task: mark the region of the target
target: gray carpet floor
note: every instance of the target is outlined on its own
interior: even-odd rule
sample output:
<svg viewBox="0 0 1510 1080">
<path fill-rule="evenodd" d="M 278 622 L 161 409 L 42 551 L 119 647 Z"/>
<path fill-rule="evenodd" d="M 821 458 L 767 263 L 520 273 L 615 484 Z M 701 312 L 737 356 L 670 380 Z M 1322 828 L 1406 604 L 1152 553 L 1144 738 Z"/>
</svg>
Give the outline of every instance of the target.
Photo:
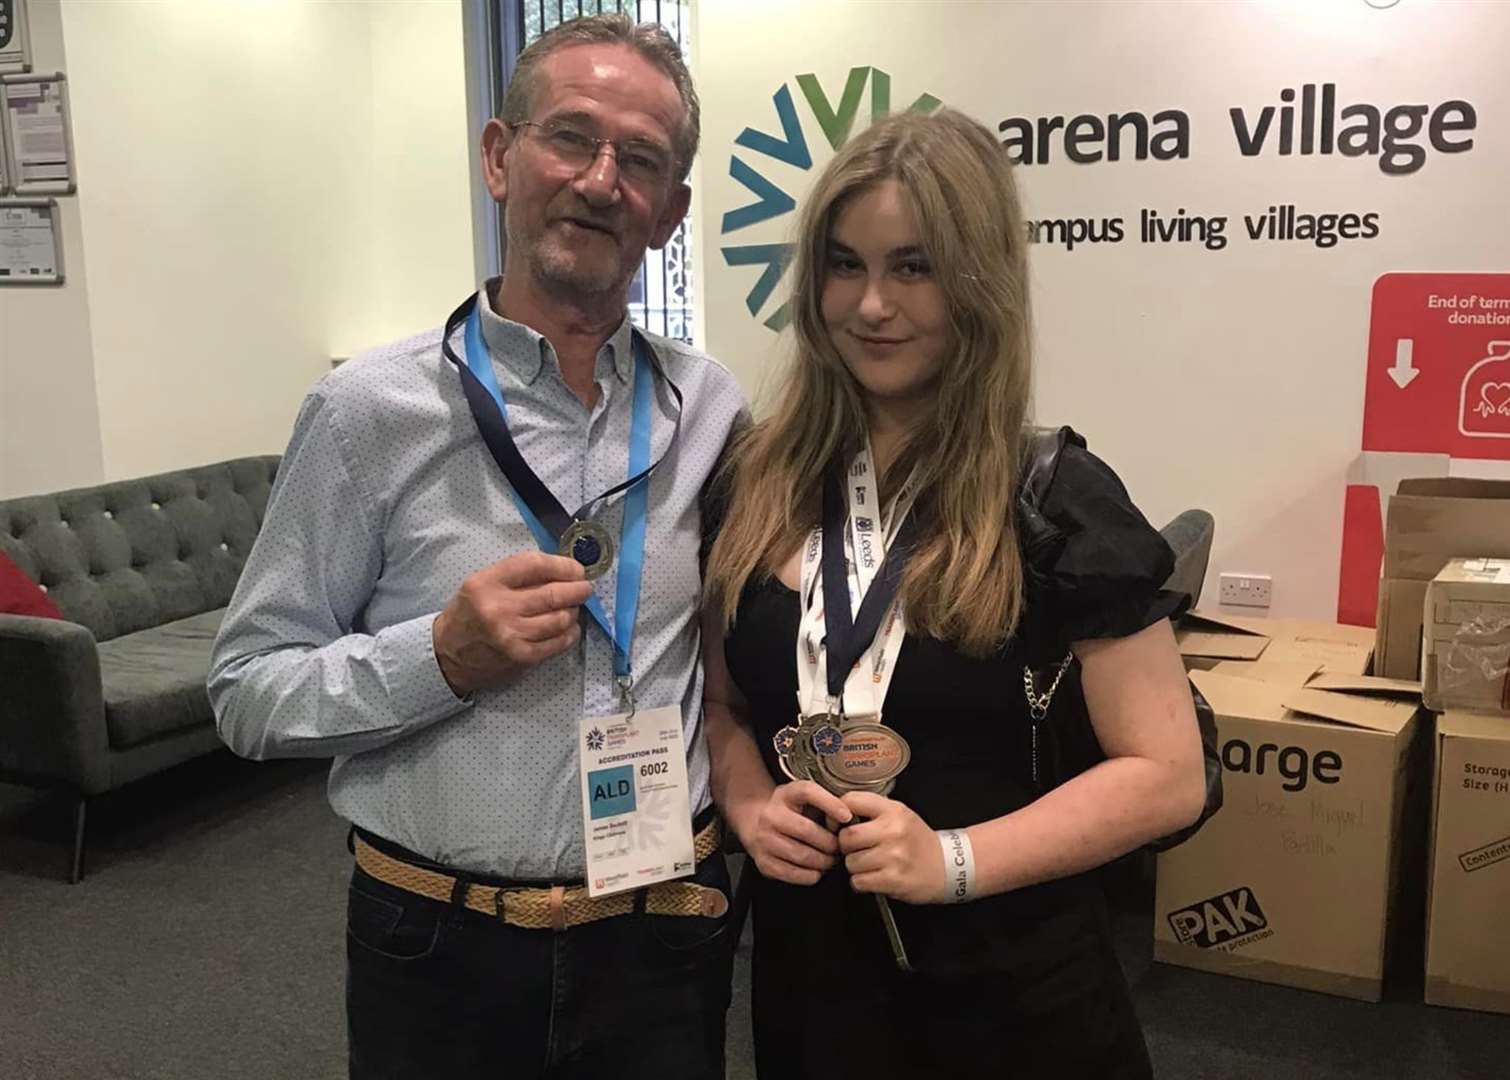
<svg viewBox="0 0 1510 1080">
<path fill-rule="evenodd" d="M 87 880 L 75 887 L 65 883 L 69 811 L 56 799 L 0 784 L 0 1080 L 319 1080 L 345 1077 L 342 997 L 344 892 L 349 866 L 343 828 L 324 800 L 324 766 L 315 762 L 252 765 L 222 753 L 111 795 L 91 807 Z M 1119 892 L 1118 943 L 1160 1078 L 1502 1078 L 1510 1076 L 1510 1017 L 1426 1007 L 1407 980 L 1383 1004 L 1368 1004 L 1151 964 L 1147 902 L 1134 886 Z M 740 950 L 729 1044 L 730 1080 L 754 1077 L 749 1043 L 748 942 Z"/>
</svg>

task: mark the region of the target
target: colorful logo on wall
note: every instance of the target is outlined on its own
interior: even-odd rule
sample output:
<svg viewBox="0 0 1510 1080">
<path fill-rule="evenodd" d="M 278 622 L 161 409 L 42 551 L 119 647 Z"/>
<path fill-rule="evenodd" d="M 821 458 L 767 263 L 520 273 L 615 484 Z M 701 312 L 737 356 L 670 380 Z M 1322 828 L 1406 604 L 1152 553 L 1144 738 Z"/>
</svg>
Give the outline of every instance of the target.
<svg viewBox="0 0 1510 1080">
<path fill-rule="evenodd" d="M 723 238 L 794 213 L 798 201 L 773 178 L 777 162 L 809 174 L 815 162 L 799 116 L 790 84 L 783 84 L 772 97 L 779 136 L 747 126 L 735 140 L 735 145 L 760 156 L 747 160 L 736 151 L 730 158 L 729 175 L 754 196 L 754 201 L 723 214 L 719 234 Z M 794 81 L 830 149 L 835 151 L 850 138 L 868 87 L 871 122 L 891 114 L 892 91 L 890 75 L 876 67 L 851 68 L 836 104 L 814 74 L 797 75 Z M 746 295 L 746 308 L 757 320 L 784 275 L 794 246 L 791 242 L 749 243 L 720 246 L 727 266 L 762 268 Z M 761 323 L 778 333 L 790 320 L 788 303 L 784 300 Z M 924 92 L 906 110 L 932 113 L 943 102 Z"/>
</svg>

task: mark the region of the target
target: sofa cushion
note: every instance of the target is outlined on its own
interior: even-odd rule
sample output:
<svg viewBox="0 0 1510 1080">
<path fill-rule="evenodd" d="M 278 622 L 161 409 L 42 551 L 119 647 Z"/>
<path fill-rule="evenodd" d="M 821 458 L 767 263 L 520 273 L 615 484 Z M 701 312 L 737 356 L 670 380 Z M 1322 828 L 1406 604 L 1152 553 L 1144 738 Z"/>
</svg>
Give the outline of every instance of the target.
<svg viewBox="0 0 1510 1080">
<path fill-rule="evenodd" d="M 206 688 L 212 644 L 224 614 L 223 608 L 134 632 L 100 643 L 99 653 L 107 732 L 110 745 L 116 749 L 134 746 L 159 736 L 212 721 L 213 715 Z"/>
<path fill-rule="evenodd" d="M 30 578 L 4 552 L 0 550 L 0 613 L 62 619 L 62 613 L 41 588 Z"/>
<path fill-rule="evenodd" d="M 39 582 L 66 618 L 89 628 L 99 642 L 226 606 L 261 523 L 278 457 L 249 458 L 62 492 L 0 501 L 0 546 L 32 580 Z"/>
</svg>

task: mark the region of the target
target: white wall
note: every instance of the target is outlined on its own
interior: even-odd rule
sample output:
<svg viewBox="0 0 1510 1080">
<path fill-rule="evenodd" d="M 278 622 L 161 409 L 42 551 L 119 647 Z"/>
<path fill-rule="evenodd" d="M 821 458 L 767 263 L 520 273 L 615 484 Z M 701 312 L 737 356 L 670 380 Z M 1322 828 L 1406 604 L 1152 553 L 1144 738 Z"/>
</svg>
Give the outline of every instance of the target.
<svg viewBox="0 0 1510 1080">
<path fill-rule="evenodd" d="M 96 386 L 92 357 L 88 275 L 77 199 L 61 195 L 58 200 L 64 246 L 65 283 L 59 287 L 0 287 L 0 496 L 89 484 L 101 480 L 103 468 Z M 28 9 L 34 71 L 68 71 L 70 57 L 66 54 L 57 0 L 33 0 Z"/>
<path fill-rule="evenodd" d="M 81 434 L 49 419 L 32 440 L 51 450 L 94 439 L 97 474 L 114 479 L 283 448 L 301 396 L 337 356 L 436 324 L 473 285 L 467 135 L 460 0 L 387 0 L 381 3 L 320 3 L 313 0 L 123 0 L 115 3 L 69 2 L 62 7 L 80 188 L 75 206 L 84 253 L 68 267 L 90 266 L 88 296 L 74 301 L 87 340 L 76 346 L 99 388 L 98 425 Z M 34 331 L 4 366 L 8 402 L 34 416 L 55 394 L 8 392 L 39 350 Z M 13 467 L 0 474 L 0 495 L 99 479 L 43 466 L 18 477 Z M 12 307 L 28 302 L 10 289 L 0 294 Z"/>
<path fill-rule="evenodd" d="M 1215 603 L 1215 574 L 1226 569 L 1273 574 L 1275 615 L 1335 616 L 1345 472 L 1359 453 L 1370 294 L 1375 277 L 1389 271 L 1505 271 L 1510 235 L 1503 180 L 1510 172 L 1510 80 L 1505 77 L 1503 42 L 1510 41 L 1510 6 L 1409 3 L 1378 11 L 1359 0 L 1223 4 L 790 3 L 740 4 L 708 0 L 699 6 L 698 81 L 705 117 L 698 287 L 707 304 L 707 345 L 755 391 L 787 347 L 747 313 L 743 302 L 760 268 L 725 266 L 720 247 L 789 239 L 792 215 L 720 236 L 720 217 L 755 198 L 728 174 L 735 153 L 798 198 L 832 152 L 795 80 L 814 72 L 835 104 L 851 67 L 873 65 L 891 73 L 893 106 L 901 109 L 926 90 L 995 128 L 1004 117 L 1183 109 L 1191 116 L 1189 160 L 1069 164 L 1057 143 L 1051 163 L 1019 170 L 1030 218 L 1123 216 L 1130 236 L 1118 246 L 1036 246 L 1032 256 L 1039 344 L 1036 413 L 1042 423 L 1073 423 L 1117 469 L 1156 524 L 1191 505 L 1209 508 L 1219 522 L 1206 600 Z M 1227 109 L 1278 104 L 1280 90 L 1307 82 L 1336 82 L 1341 104 L 1470 101 L 1479 110 L 1475 149 L 1451 156 L 1436 153 L 1412 176 L 1384 176 L 1373 158 L 1239 156 Z M 1382 235 L 1323 250 L 1306 243 L 1251 243 L 1240 219 L 1277 201 L 1298 204 L 1302 211 L 1378 211 Z M 1229 215 L 1226 249 L 1137 243 L 1138 211 L 1143 207 Z M 780 137 L 771 94 L 789 85 L 815 164 L 807 173 L 734 144 L 746 125 Z M 855 130 L 870 121 L 868 85 Z"/>
<path fill-rule="evenodd" d="M 464 83 L 461 3 L 453 0 L 411 2 L 370 4 L 372 130 L 370 172 L 373 184 L 370 264 L 372 279 L 361 323 L 350 335 L 350 351 L 438 325 L 474 285 L 470 175 L 478 169 L 480 132 L 469 132 Z"/>
</svg>

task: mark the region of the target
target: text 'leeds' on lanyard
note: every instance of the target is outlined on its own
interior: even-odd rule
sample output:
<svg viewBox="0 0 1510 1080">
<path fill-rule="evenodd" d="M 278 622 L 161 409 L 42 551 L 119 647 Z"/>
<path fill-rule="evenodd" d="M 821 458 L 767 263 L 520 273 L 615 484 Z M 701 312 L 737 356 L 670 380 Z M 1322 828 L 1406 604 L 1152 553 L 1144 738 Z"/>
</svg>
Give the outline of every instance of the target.
<svg viewBox="0 0 1510 1080">
<path fill-rule="evenodd" d="M 559 553 L 565 536 L 581 532 L 576 543 L 597 559 L 600 531 L 584 530 L 598 509 L 615 496 L 626 491 L 620 536 L 614 626 L 610 626 L 597 596 L 591 596 L 583 605 L 614 647 L 614 675 L 627 704 L 633 712 L 631 654 L 644 557 L 649 477 L 666 455 L 650 463 L 653 376 L 658 371 L 676 400 L 678 409 L 668 454 L 679 432 L 683 403 L 682 393 L 659 366 L 640 334 L 633 330 L 634 384 L 626 480 L 592 499 L 570 515 L 525 460 L 513 439 L 507 423 L 507 407 L 482 336 L 478 297 L 474 294 L 454 311 L 443 328 L 442 353 L 458 370 L 463 390 L 484 443 L 507 480 L 521 516 L 544 552 Z M 465 322 L 466 363 L 459 358 L 449 344 L 452 334 Z M 581 561 L 583 552 L 574 548 L 571 553 Z"/>
<path fill-rule="evenodd" d="M 886 549 L 882 563 L 860 601 L 858 611 L 853 612 L 844 547 L 845 532 L 851 518 L 864 513 L 864 507 L 855 506 L 853 515 L 846 499 L 848 479 L 842 469 L 832 468 L 825 474 L 822 505 L 822 584 L 824 611 L 827 690 L 831 701 L 841 699 L 849 672 L 874 641 L 884 615 L 898 592 L 906 563 L 917 536 L 917 518 L 900 496 L 894 503 L 892 512 L 906 515 Z M 879 520 L 881 507 L 876 505 L 873 512 Z M 854 553 L 857 560 L 863 556 L 858 547 Z M 862 458 L 869 465 L 871 458 L 868 452 Z M 879 503 L 878 484 L 873 499 Z"/>
</svg>

